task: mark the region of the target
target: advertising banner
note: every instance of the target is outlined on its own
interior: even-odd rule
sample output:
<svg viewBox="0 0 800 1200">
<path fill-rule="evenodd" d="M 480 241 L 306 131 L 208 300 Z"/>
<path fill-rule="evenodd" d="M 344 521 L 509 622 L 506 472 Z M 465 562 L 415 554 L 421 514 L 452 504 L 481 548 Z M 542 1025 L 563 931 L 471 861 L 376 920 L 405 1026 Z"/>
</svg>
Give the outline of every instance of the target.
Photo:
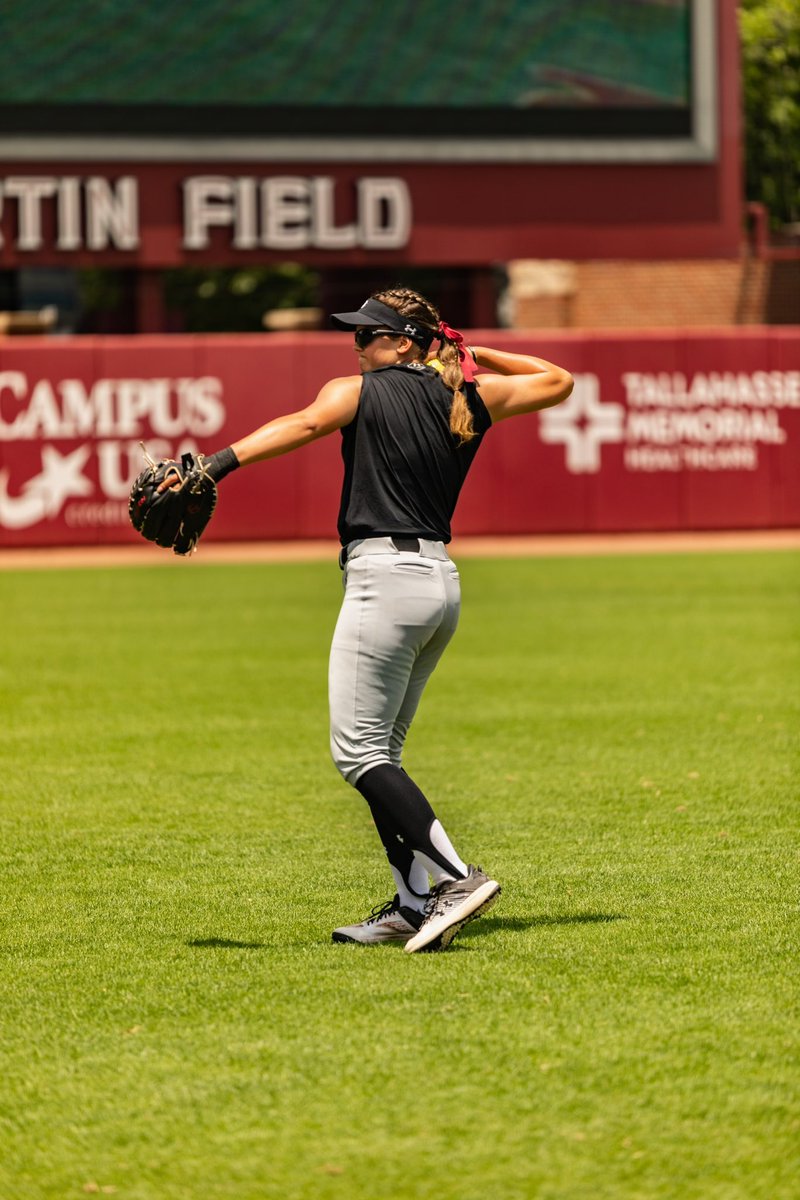
<svg viewBox="0 0 800 1200">
<path fill-rule="evenodd" d="M 467 341 L 544 356 L 569 368 L 577 379 L 573 395 L 561 406 L 500 424 L 489 432 L 465 487 L 454 528 L 455 535 L 780 528 L 800 525 L 800 328 L 781 327 L 613 334 L 474 331 Z M 340 334 L 274 334 L 241 336 L 32 339 L 0 341 L 0 546 L 111 544 L 137 540 L 126 515 L 129 487 L 143 465 L 142 441 L 154 458 L 219 449 L 280 414 L 307 405 L 327 378 L 354 373 L 356 362 L 347 339 Z M 220 504 L 206 537 L 217 540 L 334 538 L 341 470 L 338 433 L 297 452 L 238 472 L 223 483 Z"/>
</svg>

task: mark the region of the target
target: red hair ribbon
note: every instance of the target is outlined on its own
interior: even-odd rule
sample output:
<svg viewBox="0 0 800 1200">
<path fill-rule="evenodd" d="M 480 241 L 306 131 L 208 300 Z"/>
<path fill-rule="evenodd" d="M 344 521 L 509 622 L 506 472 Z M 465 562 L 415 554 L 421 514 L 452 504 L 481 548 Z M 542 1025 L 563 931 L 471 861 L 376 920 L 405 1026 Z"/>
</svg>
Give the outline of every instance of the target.
<svg viewBox="0 0 800 1200">
<path fill-rule="evenodd" d="M 448 340 L 456 345 L 465 381 L 470 382 L 475 378 L 475 365 L 473 357 L 465 345 L 464 337 L 462 333 L 449 327 L 446 323 L 440 321 L 437 332 L 442 340 Z"/>
</svg>

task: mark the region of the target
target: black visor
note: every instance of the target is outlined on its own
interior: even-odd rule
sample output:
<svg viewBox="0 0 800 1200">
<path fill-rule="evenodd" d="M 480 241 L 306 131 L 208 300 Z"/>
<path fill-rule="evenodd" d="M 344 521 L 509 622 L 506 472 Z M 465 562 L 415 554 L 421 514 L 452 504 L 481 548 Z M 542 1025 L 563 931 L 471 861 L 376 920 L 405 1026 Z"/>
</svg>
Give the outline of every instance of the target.
<svg viewBox="0 0 800 1200">
<path fill-rule="evenodd" d="M 374 299 L 368 299 L 358 311 L 332 314 L 331 321 L 338 329 L 351 330 L 361 327 L 370 328 L 380 328 L 401 335 L 405 335 L 426 350 L 435 336 L 435 331 L 415 320 L 403 316 L 392 308 Z"/>
</svg>

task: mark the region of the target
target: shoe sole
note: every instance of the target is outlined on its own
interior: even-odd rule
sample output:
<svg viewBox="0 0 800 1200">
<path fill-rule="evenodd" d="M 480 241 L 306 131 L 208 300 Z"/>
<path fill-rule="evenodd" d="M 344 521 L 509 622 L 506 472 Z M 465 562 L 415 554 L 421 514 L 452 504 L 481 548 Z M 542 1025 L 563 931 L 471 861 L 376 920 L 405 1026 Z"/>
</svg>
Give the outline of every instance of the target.
<svg viewBox="0 0 800 1200">
<path fill-rule="evenodd" d="M 432 922 L 429 928 L 413 936 L 404 947 L 405 953 L 413 953 L 427 950 L 442 950 L 448 947 L 458 932 L 467 924 L 485 914 L 495 903 L 501 892 L 501 886 L 494 881 L 487 881 L 466 900 L 457 914 L 452 914 L 450 918 L 443 916 L 436 922 Z"/>
<path fill-rule="evenodd" d="M 373 945 L 408 942 L 409 938 L 399 937 L 386 937 L 368 941 L 335 932 L 331 934 L 333 943 L 345 943 L 363 945 Z"/>
</svg>

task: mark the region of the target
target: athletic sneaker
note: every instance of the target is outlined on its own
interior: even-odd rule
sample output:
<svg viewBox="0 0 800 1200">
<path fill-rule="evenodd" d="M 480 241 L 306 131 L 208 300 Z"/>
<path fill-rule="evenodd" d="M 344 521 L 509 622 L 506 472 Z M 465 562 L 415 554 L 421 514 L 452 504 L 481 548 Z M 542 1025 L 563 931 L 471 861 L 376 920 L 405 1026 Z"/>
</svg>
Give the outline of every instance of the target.
<svg viewBox="0 0 800 1200">
<path fill-rule="evenodd" d="M 399 904 L 399 897 L 396 893 L 393 899 L 374 908 L 370 917 L 360 923 L 338 928 L 333 931 L 332 938 L 334 942 L 346 942 L 366 944 L 373 944 L 385 942 L 407 942 L 420 928 L 425 918 L 425 914 Z"/>
<path fill-rule="evenodd" d="M 501 891 L 500 885 L 485 874 L 480 867 L 470 865 L 465 879 L 446 881 L 433 888 L 426 904 L 425 918 L 417 933 L 406 941 L 405 952 L 410 953 L 426 950 L 445 949 L 463 926 L 486 912 L 495 902 Z"/>
</svg>

